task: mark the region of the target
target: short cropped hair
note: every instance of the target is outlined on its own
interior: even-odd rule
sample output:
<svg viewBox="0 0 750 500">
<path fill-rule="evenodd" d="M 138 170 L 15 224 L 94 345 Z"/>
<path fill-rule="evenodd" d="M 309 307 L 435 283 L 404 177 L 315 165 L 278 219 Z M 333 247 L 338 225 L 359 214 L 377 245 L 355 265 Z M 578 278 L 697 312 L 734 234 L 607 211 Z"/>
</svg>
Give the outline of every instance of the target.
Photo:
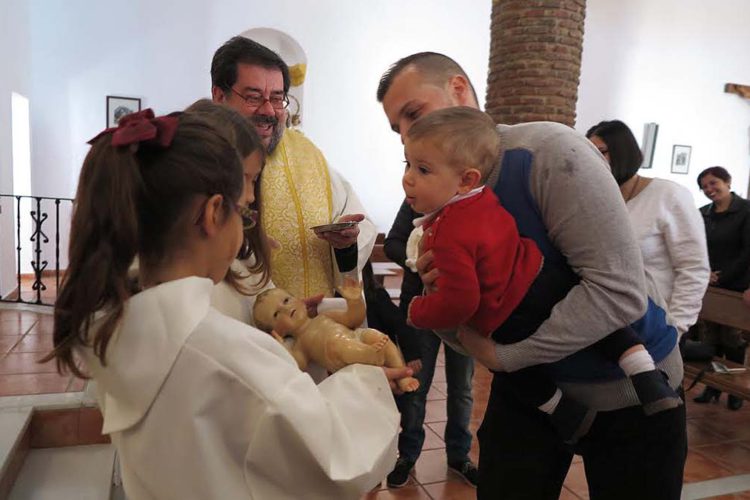
<svg viewBox="0 0 750 500">
<path fill-rule="evenodd" d="M 444 85 L 448 80 L 454 76 L 459 75 L 466 79 L 473 95 L 474 99 L 478 102 L 476 92 L 468 76 L 458 63 L 449 57 L 439 53 L 431 52 L 421 52 L 402 58 L 388 68 L 381 78 L 377 91 L 377 100 L 382 103 L 395 78 L 407 67 L 414 67 L 426 81 L 439 86 Z"/>
<path fill-rule="evenodd" d="M 619 120 L 611 120 L 598 123 L 589 129 L 585 136 L 590 139 L 593 135 L 600 137 L 607 146 L 609 154 L 609 161 L 612 173 L 619 186 L 635 175 L 643 162 L 643 155 L 633 134 L 627 125 Z"/>
<path fill-rule="evenodd" d="M 720 166 L 715 166 L 704 169 L 698 176 L 697 181 L 698 185 L 702 190 L 701 181 L 706 175 L 711 175 L 718 178 L 727 183 L 731 183 L 732 178 L 730 173 L 724 168 Z"/>
<path fill-rule="evenodd" d="M 236 82 L 237 78 L 237 64 L 241 63 L 259 66 L 268 69 L 277 69 L 282 73 L 284 92 L 288 92 L 290 85 L 290 79 L 288 66 L 277 53 L 256 42 L 241 36 L 235 36 L 223 44 L 215 53 L 212 60 L 211 71 L 212 85 L 221 89 L 225 92 L 229 92 Z"/>
<path fill-rule="evenodd" d="M 480 171 L 482 183 L 486 182 L 487 178 L 497 163 L 500 150 L 500 139 L 494 122 L 488 114 L 471 107 L 460 106 L 446 108 L 432 112 L 418 119 L 409 129 L 407 133 L 407 140 L 416 141 L 427 141 L 444 155 L 448 163 L 455 168 L 475 168 Z"/>
</svg>

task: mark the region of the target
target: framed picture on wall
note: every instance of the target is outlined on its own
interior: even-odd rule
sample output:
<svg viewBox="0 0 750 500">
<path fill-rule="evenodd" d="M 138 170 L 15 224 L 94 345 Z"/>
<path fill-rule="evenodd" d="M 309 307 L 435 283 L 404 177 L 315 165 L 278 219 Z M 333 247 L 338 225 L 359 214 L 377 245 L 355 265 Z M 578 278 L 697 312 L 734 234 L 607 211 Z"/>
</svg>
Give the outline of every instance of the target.
<svg viewBox="0 0 750 500">
<path fill-rule="evenodd" d="M 674 145 L 673 150 L 671 168 L 671 173 L 688 174 L 692 146 L 684 145 Z"/>
<path fill-rule="evenodd" d="M 116 96 L 106 96 L 106 113 L 107 117 L 106 126 L 107 128 L 116 127 L 120 119 L 124 116 L 141 110 L 141 99 L 139 98 Z"/>
</svg>

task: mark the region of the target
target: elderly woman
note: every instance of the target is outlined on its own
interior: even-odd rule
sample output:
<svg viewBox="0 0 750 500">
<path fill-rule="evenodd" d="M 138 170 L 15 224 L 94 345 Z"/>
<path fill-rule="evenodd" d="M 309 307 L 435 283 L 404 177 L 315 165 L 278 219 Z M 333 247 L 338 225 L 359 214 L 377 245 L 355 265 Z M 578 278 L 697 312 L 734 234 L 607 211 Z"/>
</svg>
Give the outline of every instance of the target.
<svg viewBox="0 0 750 500">
<path fill-rule="evenodd" d="M 646 272 L 657 293 L 664 299 L 673 324 L 681 335 L 696 322 L 708 282 L 709 272 L 705 233 L 691 194 L 687 189 L 669 180 L 643 177 L 637 173 L 643 158 L 634 136 L 626 124 L 618 120 L 603 121 L 589 129 L 586 135 L 608 161 L 628 209 L 632 226 L 640 245 Z"/>
<path fill-rule="evenodd" d="M 746 291 L 750 282 L 750 202 L 731 192 L 731 176 L 727 170 L 719 166 L 714 166 L 706 169 L 699 174 L 697 181 L 703 193 L 713 202 L 700 208 L 705 225 L 711 271 L 710 284 L 718 287 L 736 291 Z M 744 364 L 746 346 L 740 330 L 708 322 L 704 326 L 704 342 L 716 347 L 717 355 L 724 355 L 727 359 Z M 712 400 L 718 400 L 721 392 L 716 389 L 707 386 L 705 391 L 694 400 L 700 403 L 706 403 Z M 728 404 L 729 409 L 738 410 L 742 405 L 742 399 L 729 395 Z"/>
</svg>

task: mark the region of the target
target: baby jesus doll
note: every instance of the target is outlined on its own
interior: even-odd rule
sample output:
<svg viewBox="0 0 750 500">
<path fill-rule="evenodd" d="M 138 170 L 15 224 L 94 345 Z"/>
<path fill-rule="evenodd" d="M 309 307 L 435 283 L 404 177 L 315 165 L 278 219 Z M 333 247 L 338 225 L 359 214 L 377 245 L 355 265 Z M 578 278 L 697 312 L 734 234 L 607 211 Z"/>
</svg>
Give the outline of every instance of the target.
<svg viewBox="0 0 750 500">
<path fill-rule="evenodd" d="M 367 316 L 360 283 L 346 279 L 339 291 L 347 305 L 347 310 L 331 310 L 322 312 L 313 318 L 309 317 L 304 302 L 280 288 L 270 289 L 258 295 L 253 310 L 256 327 L 272 334 L 284 346 L 284 337 L 291 336 L 295 339 L 294 345 L 287 348 L 303 371 L 311 361 L 316 363 L 332 373 L 350 364 L 358 363 L 396 368 L 404 367 L 405 363 L 400 350 L 385 334 L 371 328 L 358 328 Z M 414 392 L 419 386 L 419 381 L 411 376 L 397 380 L 398 387 L 405 392 Z"/>
</svg>

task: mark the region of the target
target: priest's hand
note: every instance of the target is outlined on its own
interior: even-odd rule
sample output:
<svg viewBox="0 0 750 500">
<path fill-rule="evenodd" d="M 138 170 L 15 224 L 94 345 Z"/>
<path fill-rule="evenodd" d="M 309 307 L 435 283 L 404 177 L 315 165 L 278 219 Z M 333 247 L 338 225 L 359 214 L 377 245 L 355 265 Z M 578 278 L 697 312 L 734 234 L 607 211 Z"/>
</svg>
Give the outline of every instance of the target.
<svg viewBox="0 0 750 500">
<path fill-rule="evenodd" d="M 322 232 L 317 234 L 318 238 L 322 239 L 328 242 L 333 248 L 340 249 L 348 248 L 356 243 L 359 233 L 359 227 L 355 225 L 354 227 L 349 228 L 334 232 L 335 231 Z M 336 223 L 343 222 L 362 222 L 365 218 L 364 214 L 350 214 L 348 215 L 344 215 L 335 220 Z"/>
</svg>

